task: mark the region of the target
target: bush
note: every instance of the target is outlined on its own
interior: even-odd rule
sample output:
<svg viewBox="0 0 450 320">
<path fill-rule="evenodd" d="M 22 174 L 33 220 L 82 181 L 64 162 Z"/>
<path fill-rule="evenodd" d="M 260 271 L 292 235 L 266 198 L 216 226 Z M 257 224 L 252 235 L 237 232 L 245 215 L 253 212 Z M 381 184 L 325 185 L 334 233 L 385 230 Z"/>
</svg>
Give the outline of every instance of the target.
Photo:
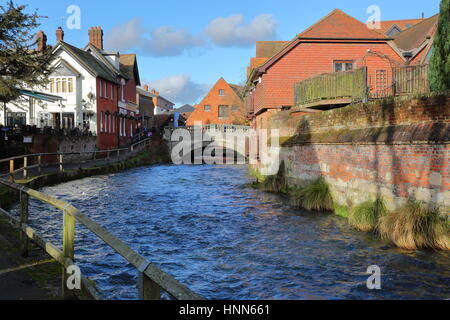
<svg viewBox="0 0 450 320">
<path fill-rule="evenodd" d="M 351 226 L 361 231 L 368 232 L 372 232 L 376 230 L 379 224 L 379 220 L 382 216 L 386 214 L 386 208 L 383 199 L 379 198 L 374 201 L 368 201 L 356 207 L 350 211 L 349 218 L 349 222 Z"/>
<path fill-rule="evenodd" d="M 450 228 L 448 220 L 440 216 L 439 210 L 427 208 L 423 203 L 410 201 L 403 209 L 387 214 L 381 217 L 379 225 L 379 231 L 382 238 L 391 241 L 399 247 L 405 249 L 411 250 L 426 249 L 435 249 L 450 250 Z"/>
<path fill-rule="evenodd" d="M 303 188 L 295 188 L 290 191 L 292 204 L 298 207 L 304 208 L 311 211 L 334 211 L 334 204 L 329 187 L 324 178 L 322 177 L 315 181 L 311 184 Z"/>
</svg>

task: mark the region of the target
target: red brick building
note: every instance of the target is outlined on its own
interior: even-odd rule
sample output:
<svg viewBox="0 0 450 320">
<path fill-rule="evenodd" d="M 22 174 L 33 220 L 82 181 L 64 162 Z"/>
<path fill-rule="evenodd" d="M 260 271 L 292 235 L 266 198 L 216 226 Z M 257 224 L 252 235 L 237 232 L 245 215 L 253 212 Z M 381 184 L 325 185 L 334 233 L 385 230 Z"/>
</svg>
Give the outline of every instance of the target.
<svg viewBox="0 0 450 320">
<path fill-rule="evenodd" d="M 124 147 L 128 146 L 133 142 L 134 136 L 141 125 L 141 118 L 140 111 L 137 99 L 137 86 L 141 86 L 137 58 L 135 54 L 120 54 L 120 71 L 127 77 L 122 80 L 119 92 L 118 111 L 119 116 L 118 123 L 118 132 L 119 146 Z"/>
<path fill-rule="evenodd" d="M 194 106 L 195 110 L 188 119 L 187 125 L 192 126 L 197 122 L 202 122 L 204 126 L 210 124 L 225 125 L 239 125 L 244 124 L 246 116 L 242 94 L 242 87 L 236 85 L 230 84 L 221 77 L 200 104 Z"/>
<path fill-rule="evenodd" d="M 368 28 L 365 24 L 337 9 L 297 36 L 286 45 L 280 44 L 282 48 L 258 67 L 250 71 L 247 85 L 249 89 L 246 97 L 247 107 L 252 118 L 261 117 L 259 127 L 264 127 L 264 123 L 271 112 L 276 112 L 281 109 L 294 106 L 294 84 L 317 75 L 328 73 L 351 71 L 359 68 L 366 67 L 368 71 L 368 85 L 372 91 L 385 89 L 392 85 L 392 67 L 404 64 L 406 60 L 392 40 L 379 32 Z"/>
</svg>

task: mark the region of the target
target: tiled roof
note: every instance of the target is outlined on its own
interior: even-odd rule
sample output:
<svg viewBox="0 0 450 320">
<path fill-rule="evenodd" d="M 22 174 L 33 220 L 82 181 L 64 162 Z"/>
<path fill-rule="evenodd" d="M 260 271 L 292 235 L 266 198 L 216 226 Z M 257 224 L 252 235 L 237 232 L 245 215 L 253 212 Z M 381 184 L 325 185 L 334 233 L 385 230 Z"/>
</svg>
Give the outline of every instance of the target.
<svg viewBox="0 0 450 320">
<path fill-rule="evenodd" d="M 90 53 L 75 47 L 62 41 L 61 40 L 60 45 L 72 55 L 75 59 L 95 76 L 109 81 L 117 84 L 117 80 L 115 76 L 108 68 L 108 67 L 101 62 Z"/>
<path fill-rule="evenodd" d="M 183 113 L 190 113 L 195 111 L 195 108 L 191 105 L 187 104 L 175 110 L 176 112 Z"/>
<path fill-rule="evenodd" d="M 288 45 L 290 41 L 259 41 L 257 42 L 256 43 L 256 58 L 269 58 L 276 54 L 277 53 L 287 45 Z"/>
<path fill-rule="evenodd" d="M 233 84 L 229 84 L 229 86 L 230 86 L 242 101 L 243 97 L 244 87 L 242 86 L 237 85 Z"/>
<path fill-rule="evenodd" d="M 423 21 L 423 19 L 409 19 L 405 20 L 399 20 L 381 21 L 381 29 L 376 30 L 381 33 L 386 35 L 391 29 L 394 25 L 395 26 L 399 27 L 401 31 L 404 31 L 417 24 Z"/>
<path fill-rule="evenodd" d="M 298 38 L 309 39 L 307 38 L 320 39 L 388 39 L 387 37 L 374 30 L 369 29 L 367 25 L 348 15 L 339 9 L 335 9 L 331 13 L 315 24 L 297 36 Z"/>
<path fill-rule="evenodd" d="M 120 68 L 121 72 L 125 74 L 129 79 L 135 79 L 138 85 L 140 85 L 140 81 L 139 74 L 137 67 L 137 61 L 136 54 L 121 54 L 120 57 Z"/>
<path fill-rule="evenodd" d="M 418 24 L 400 33 L 395 37 L 394 42 L 401 50 L 406 51 L 413 51 L 423 45 L 426 40 L 433 35 L 436 29 L 438 22 L 439 16 L 438 14 L 430 18 L 424 20 Z"/>
</svg>

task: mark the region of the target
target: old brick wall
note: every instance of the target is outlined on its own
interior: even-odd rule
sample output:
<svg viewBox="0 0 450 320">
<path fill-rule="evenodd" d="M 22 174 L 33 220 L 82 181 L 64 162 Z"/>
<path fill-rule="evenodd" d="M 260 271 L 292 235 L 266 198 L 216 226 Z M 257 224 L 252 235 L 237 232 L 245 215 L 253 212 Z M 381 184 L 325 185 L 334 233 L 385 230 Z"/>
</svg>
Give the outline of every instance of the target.
<svg viewBox="0 0 450 320">
<path fill-rule="evenodd" d="M 287 141 L 282 149 L 281 158 L 285 162 L 286 172 L 291 184 L 304 184 L 323 175 L 330 184 L 335 200 L 342 205 L 355 205 L 382 195 L 390 209 L 398 208 L 411 198 L 441 207 L 442 212 L 450 215 L 450 96 L 435 96 L 412 99 L 401 98 L 351 106 L 341 109 L 295 118 L 291 116 L 290 122 L 282 121 L 284 114 L 277 114 L 271 121 L 271 128 L 278 128 L 284 124 L 283 132 L 298 133 Z"/>
</svg>

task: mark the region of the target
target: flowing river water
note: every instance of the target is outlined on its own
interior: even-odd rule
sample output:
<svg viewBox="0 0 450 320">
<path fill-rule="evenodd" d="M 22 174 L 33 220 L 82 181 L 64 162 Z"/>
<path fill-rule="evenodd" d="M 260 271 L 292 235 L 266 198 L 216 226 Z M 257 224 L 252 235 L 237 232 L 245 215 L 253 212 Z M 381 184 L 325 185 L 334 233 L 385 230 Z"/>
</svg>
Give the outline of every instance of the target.
<svg viewBox="0 0 450 320">
<path fill-rule="evenodd" d="M 250 181 L 245 167 L 225 166 L 168 166 L 163 165 L 136 169 L 116 174 L 94 177 L 45 188 L 44 192 L 70 202 L 92 219 L 101 224 L 141 254 L 199 294 L 211 299 L 450 299 L 450 254 L 441 252 L 417 252 L 403 251 L 379 240 L 373 235 L 352 230 L 345 220 L 334 215 L 307 212 L 291 208 L 280 196 L 244 188 L 244 184 Z M 76 261 L 86 275 L 95 281 L 106 299 L 137 299 L 137 272 L 102 242 L 81 226 L 77 224 L 76 245 Z M 56 245 L 61 243 L 62 213 L 32 200 L 30 204 L 30 223 Z M 382 269 L 382 290 L 367 290 L 367 268 L 376 264 Z"/>
</svg>

